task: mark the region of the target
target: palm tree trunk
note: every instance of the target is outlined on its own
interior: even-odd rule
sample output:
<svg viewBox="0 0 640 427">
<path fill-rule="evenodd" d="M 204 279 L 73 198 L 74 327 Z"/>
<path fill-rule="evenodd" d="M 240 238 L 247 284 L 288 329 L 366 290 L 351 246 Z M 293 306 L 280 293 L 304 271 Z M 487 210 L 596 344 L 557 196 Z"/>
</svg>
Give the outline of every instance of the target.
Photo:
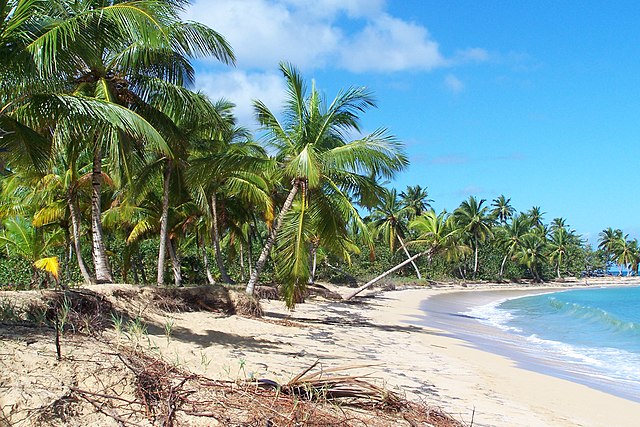
<svg viewBox="0 0 640 427">
<path fill-rule="evenodd" d="M 213 277 L 210 269 L 208 256 L 206 246 L 203 241 L 203 258 L 206 275 L 209 285 L 215 285 L 215 280 Z"/>
<path fill-rule="evenodd" d="M 271 250 L 275 242 L 278 231 L 286 214 L 290 209 L 292 205 L 299 188 L 299 180 L 295 179 L 291 189 L 270 232 L 265 245 L 255 266 L 255 268 L 252 272 L 246 288 L 246 294 L 253 295 L 258 278 L 264 267 Z"/>
<path fill-rule="evenodd" d="M 134 279 L 134 283 L 136 284 L 140 284 L 139 283 L 138 266 L 136 265 L 135 258 L 132 260 L 132 264 L 131 268 Z"/>
<path fill-rule="evenodd" d="M 247 256 L 248 266 L 248 271 L 250 274 L 253 268 L 252 265 L 252 237 L 251 239 L 252 231 L 250 226 L 249 230 L 248 239 L 247 244 L 248 242 L 248 252 Z"/>
<path fill-rule="evenodd" d="M 78 210 L 72 197 L 70 197 L 67 202 L 70 212 L 72 227 L 74 251 L 76 255 L 77 262 L 85 284 L 94 284 L 95 280 L 89 271 L 82 256 L 80 241 L 80 216 Z"/>
<path fill-rule="evenodd" d="M 245 272 L 244 253 L 244 246 L 240 240 L 240 272 L 241 276 L 240 280 L 243 282 L 245 279 Z"/>
<path fill-rule="evenodd" d="M 64 276 L 64 280 L 67 284 L 70 280 L 70 273 L 69 269 L 70 261 L 72 253 L 72 246 L 69 228 L 68 225 L 64 229 L 64 249 L 65 247 L 64 253 L 63 264 Z"/>
<path fill-rule="evenodd" d="M 474 254 L 474 264 L 473 281 L 474 279 L 475 281 L 478 268 L 478 241 L 477 237 L 474 237 L 474 245 L 475 249 Z"/>
<path fill-rule="evenodd" d="M 211 196 L 211 206 L 210 206 L 212 218 L 212 222 L 211 237 L 214 244 L 215 256 L 216 263 L 220 272 L 221 276 L 223 282 L 231 284 L 235 283 L 229 276 L 227 272 L 223 261 L 222 256 L 220 245 L 220 237 L 218 225 L 217 206 L 217 198 L 214 192 Z"/>
<path fill-rule="evenodd" d="M 368 288 L 374 284 L 388 275 L 398 270 L 408 264 L 412 262 L 416 259 L 422 256 L 429 254 L 430 251 L 423 251 L 411 257 L 392 268 L 383 273 L 355 290 L 350 294 L 344 297 L 344 300 L 349 300 Z"/>
<path fill-rule="evenodd" d="M 509 253 L 507 253 L 504 257 L 502 262 L 501 264 L 499 276 L 500 280 L 502 280 L 504 271 L 504 269 Z"/>
<path fill-rule="evenodd" d="M 137 265 L 141 275 L 142 283 L 146 285 L 148 284 L 146 273 L 142 259 L 139 253 L 137 253 L 136 258 Z"/>
<path fill-rule="evenodd" d="M 403 240 L 398 233 L 397 237 L 408 259 L 409 258 L 412 257 L 411 256 Z M 422 278 L 421 274 L 417 266 L 413 260 L 411 263 L 416 273 L 419 280 L 423 279 Z"/>
<path fill-rule="evenodd" d="M 172 268 L 174 279 L 174 283 L 176 287 L 181 287 L 182 285 L 181 267 L 179 259 L 176 252 L 174 243 L 172 239 L 168 239 L 167 244 L 169 251 L 170 258 L 172 263 Z"/>
<path fill-rule="evenodd" d="M 92 251 L 96 280 L 97 283 L 113 283 L 113 278 L 106 253 L 106 248 L 104 243 L 104 239 L 101 220 L 101 193 L 102 177 L 101 152 L 100 148 L 95 148 L 93 161 L 92 182 L 91 214 L 92 238 Z"/>
<path fill-rule="evenodd" d="M 311 252 L 311 265 L 309 281 L 308 283 L 311 284 L 315 283 L 315 279 L 317 266 L 317 252 L 318 246 L 314 243 L 312 243 Z"/>
<path fill-rule="evenodd" d="M 171 173 L 171 161 L 169 160 L 165 166 L 163 177 L 163 189 L 162 212 L 160 222 L 160 239 L 157 269 L 157 285 L 161 287 L 164 283 L 164 275 L 167 243 L 168 237 L 168 223 L 169 201 L 169 188 Z"/>
</svg>

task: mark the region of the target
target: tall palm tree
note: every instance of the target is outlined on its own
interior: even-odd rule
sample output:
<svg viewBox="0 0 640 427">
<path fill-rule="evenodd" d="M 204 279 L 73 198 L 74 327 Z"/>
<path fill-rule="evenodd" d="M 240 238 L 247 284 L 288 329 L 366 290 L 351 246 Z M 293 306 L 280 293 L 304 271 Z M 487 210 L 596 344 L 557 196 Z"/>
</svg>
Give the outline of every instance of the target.
<svg viewBox="0 0 640 427">
<path fill-rule="evenodd" d="M 609 228 L 605 229 L 599 233 L 598 248 L 604 251 L 606 260 L 605 266 L 606 274 L 608 274 L 608 266 L 611 261 L 612 263 L 612 258 L 614 255 L 616 248 L 619 244 L 620 240 L 623 239 L 623 234 L 622 230 L 618 229 L 613 230 L 610 226 Z"/>
<path fill-rule="evenodd" d="M 458 226 L 453 216 L 449 215 L 444 211 L 437 215 L 432 209 L 424 213 L 410 222 L 409 226 L 416 234 L 416 238 L 409 243 L 412 245 L 425 245 L 428 249 L 428 257 L 430 261 L 437 254 L 443 255 L 446 260 L 453 261 L 460 259 L 460 256 L 471 252 L 471 248 L 465 244 L 462 238 L 462 231 Z"/>
<path fill-rule="evenodd" d="M 400 193 L 403 206 L 408 209 L 409 219 L 413 219 L 422 215 L 422 213 L 432 208 L 430 203 L 434 201 L 430 198 L 426 188 L 423 189 L 419 184 L 415 186 L 407 186 L 406 190 Z"/>
<path fill-rule="evenodd" d="M 519 249 L 522 243 L 522 239 L 529 231 L 529 223 L 527 218 L 522 215 L 517 215 L 512 218 L 510 223 L 507 223 L 497 229 L 496 234 L 497 243 L 506 251 L 502 261 L 499 274 L 500 280 L 502 280 L 504 273 L 504 269 L 507 259 L 512 258 Z"/>
<path fill-rule="evenodd" d="M 390 251 L 393 255 L 397 240 L 408 259 L 411 257 L 404 241 L 408 231 L 406 222 L 410 215 L 411 208 L 400 202 L 395 188 L 384 192 L 379 204 L 373 210 L 370 217 L 372 226 L 373 226 L 378 237 L 381 236 L 387 243 Z M 415 262 L 411 262 L 418 279 L 422 279 L 420 272 Z"/>
<path fill-rule="evenodd" d="M 480 243 L 493 236 L 491 225 L 492 221 L 488 213 L 488 207 L 483 205 L 486 199 L 477 200 L 474 196 L 470 196 L 468 200 L 462 202 L 460 206 L 453 213 L 455 219 L 460 225 L 470 236 L 473 250 L 474 250 L 474 268 L 473 277 L 475 280 L 478 269 L 478 252 Z"/>
<path fill-rule="evenodd" d="M 194 129 L 196 138 L 192 145 L 188 177 L 189 185 L 194 199 L 206 214 L 210 228 L 210 237 L 214 247 L 215 260 L 223 282 L 234 283 L 227 272 L 222 256 L 221 244 L 223 227 L 228 226 L 230 221 L 225 221 L 225 207 L 233 206 L 239 200 L 243 206 L 242 211 L 254 214 L 271 210 L 272 201 L 269 194 L 269 186 L 265 174 L 273 168 L 273 162 L 268 158 L 265 149 L 252 141 L 250 133 L 244 128 L 238 127 L 232 113 L 234 105 L 227 101 L 222 100 L 215 103 L 214 107 L 222 121 L 211 123 L 203 122 L 199 116 Z"/>
<path fill-rule="evenodd" d="M 569 251 L 569 247 L 571 243 L 571 238 L 567 229 L 563 227 L 555 228 L 551 235 L 549 243 L 549 259 L 555 263 L 557 278 L 561 278 L 561 269 L 563 261 L 567 256 Z"/>
<path fill-rule="evenodd" d="M 613 251 L 615 261 L 619 266 L 619 275 L 622 275 L 623 268 L 629 271 L 631 270 L 633 265 L 638 257 L 638 251 L 637 253 L 638 244 L 636 240 L 633 241 L 629 239 L 629 235 L 627 234 L 622 237 L 617 239 L 616 239 Z"/>
<path fill-rule="evenodd" d="M 282 63 L 279 67 L 285 78 L 287 89 L 287 98 L 282 123 L 260 100 L 254 103 L 258 120 L 267 134 L 268 142 L 273 146 L 283 184 L 289 186 L 288 194 L 272 227 L 246 287 L 247 293 L 252 295 L 259 276 L 276 241 L 277 234 L 297 195 L 299 202 L 298 229 L 289 245 L 294 249 L 294 257 L 287 262 L 291 281 L 304 286 L 308 278 L 309 245 L 304 235 L 307 206 L 329 192 L 345 200 L 345 206 L 352 206 L 348 196 L 359 192 L 365 192 L 376 186 L 371 176 L 389 178 L 406 166 L 407 160 L 399 143 L 383 129 L 354 141 L 349 141 L 349 133 L 360 131 L 359 114 L 376 105 L 371 95 L 365 88 L 351 88 L 341 92 L 328 104 L 314 86 L 309 91 L 297 70 L 290 65 Z M 332 221 L 329 216 L 319 220 Z"/>
<path fill-rule="evenodd" d="M 501 195 L 492 201 L 491 205 L 493 208 L 490 214 L 502 225 L 506 224 L 509 219 L 513 216 L 515 210 L 510 203 L 511 199 L 507 198 L 503 195 Z"/>
<path fill-rule="evenodd" d="M 519 250 L 516 254 L 520 262 L 528 268 L 536 282 L 541 282 L 542 280 L 539 270 L 541 266 L 546 260 L 545 252 L 546 248 L 545 241 L 538 235 L 529 233 L 522 238 L 522 242 Z"/>
<path fill-rule="evenodd" d="M 555 217 L 551 222 L 550 226 L 550 230 L 551 232 L 555 232 L 556 230 L 563 229 L 567 230 L 568 226 L 565 218 L 559 217 Z"/>
<path fill-rule="evenodd" d="M 194 77 L 189 58 L 211 54 L 227 63 L 233 61 L 233 55 L 223 38 L 214 31 L 200 24 L 182 21 L 179 15 L 186 2 L 165 0 L 97 2 L 91 0 L 73 1 L 68 0 L 60 7 L 51 9 L 46 30 L 32 39 L 26 49 L 32 56 L 34 64 L 41 73 L 59 76 L 76 96 L 98 100 L 108 104 L 116 104 L 138 113 L 137 121 L 160 126 L 168 122 L 148 108 L 146 101 L 149 96 L 165 89 L 165 83 L 179 85 L 189 84 Z M 113 280 L 107 259 L 102 232 L 100 198 L 103 154 L 110 156 L 111 164 L 124 173 L 129 172 L 135 157 L 130 157 L 131 149 L 136 147 L 136 141 L 101 125 L 86 133 L 84 143 L 93 147 L 94 153 L 92 207 L 92 245 L 97 282 L 109 282 Z M 161 151 L 171 153 L 161 137 L 153 140 Z"/>
<path fill-rule="evenodd" d="M 542 218 L 545 213 L 540 210 L 542 209 L 538 206 L 534 206 L 525 214 L 529 217 L 532 227 L 542 226 L 543 222 Z"/>
</svg>

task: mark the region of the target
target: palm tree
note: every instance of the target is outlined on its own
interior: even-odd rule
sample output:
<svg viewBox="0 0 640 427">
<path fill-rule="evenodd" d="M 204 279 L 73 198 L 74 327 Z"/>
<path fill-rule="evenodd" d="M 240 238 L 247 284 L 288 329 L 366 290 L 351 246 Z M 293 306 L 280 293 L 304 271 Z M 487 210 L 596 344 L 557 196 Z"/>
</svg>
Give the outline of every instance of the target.
<svg viewBox="0 0 640 427">
<path fill-rule="evenodd" d="M 507 199 L 504 195 L 500 195 L 500 196 L 493 200 L 492 206 L 493 208 L 490 213 L 502 225 L 506 224 L 509 219 L 514 215 L 515 209 L 510 205 L 511 198 Z"/>
<path fill-rule="evenodd" d="M 568 228 L 566 221 L 566 219 L 561 217 L 556 217 L 558 218 L 554 218 L 551 222 L 550 227 L 551 232 L 555 232 L 556 230 L 563 229 L 567 230 Z"/>
<path fill-rule="evenodd" d="M 408 258 L 412 257 L 411 256 L 406 246 L 403 238 L 407 235 L 406 219 L 410 216 L 410 208 L 400 202 L 395 189 L 391 189 L 384 192 L 379 204 L 373 210 L 370 217 L 372 225 L 376 231 L 377 237 L 381 236 L 387 242 L 390 252 L 393 254 L 397 240 Z M 423 279 L 422 278 L 418 268 L 414 262 L 411 263 L 419 280 Z"/>
<path fill-rule="evenodd" d="M 541 208 L 537 206 L 534 206 L 525 214 L 529 217 L 532 227 L 542 226 L 543 224 L 542 218 L 545 213 L 541 211 Z"/>
<path fill-rule="evenodd" d="M 605 254 L 606 262 L 605 266 L 606 274 L 608 274 L 608 264 L 612 261 L 612 257 L 618 245 L 620 240 L 623 239 L 623 234 L 622 230 L 618 229 L 613 229 L 610 227 L 599 233 L 599 238 L 598 249 L 604 250 Z"/>
<path fill-rule="evenodd" d="M 622 237 L 616 240 L 613 251 L 615 262 L 620 266 L 619 275 L 622 275 L 622 269 L 624 268 L 628 271 L 630 271 L 638 258 L 638 242 L 634 239 L 632 242 L 629 238 L 628 233 Z"/>
<path fill-rule="evenodd" d="M 413 219 L 422 215 L 422 213 L 432 208 L 430 203 L 434 201 L 429 198 L 428 192 L 426 188 L 423 189 L 419 184 L 415 186 L 407 186 L 406 190 L 400 193 L 402 203 L 407 210 L 408 208 L 409 219 Z"/>
<path fill-rule="evenodd" d="M 491 225 L 491 219 L 488 213 L 488 207 L 483 206 L 485 199 L 478 200 L 471 195 L 468 200 L 462 202 L 460 206 L 453 213 L 455 219 L 466 232 L 470 235 L 474 252 L 474 268 L 473 277 L 475 280 L 478 269 L 478 251 L 480 243 L 493 236 Z"/>
<path fill-rule="evenodd" d="M 540 238 L 540 236 L 533 234 L 528 234 L 523 237 L 519 250 L 516 254 L 520 262 L 528 268 L 536 282 L 541 282 L 542 280 L 539 273 L 540 266 L 546 261 L 545 250 L 546 250 L 545 241 Z"/>
<path fill-rule="evenodd" d="M 14 254 L 30 262 L 32 270 L 31 286 L 37 284 L 40 278 L 37 270 L 44 270 L 52 274 L 57 280 L 59 273 L 59 264 L 56 256 L 46 256 L 52 247 L 58 246 L 61 242 L 61 230 L 46 235 L 41 228 L 34 227 L 25 218 L 14 218 L 5 221 L 3 224 L 4 229 L 0 237 L 0 243 L 7 245 L 13 250 Z"/>
<path fill-rule="evenodd" d="M 444 211 L 437 215 L 432 209 L 424 213 L 410 222 L 409 226 L 416 234 L 416 238 L 409 243 L 415 245 L 427 246 L 428 250 L 428 259 L 430 260 L 436 255 L 443 255 L 447 261 L 457 261 L 461 256 L 471 252 L 471 248 L 465 244 L 462 238 L 462 230 L 458 226 L 453 216 L 449 215 Z"/>
<path fill-rule="evenodd" d="M 598 235 L 598 249 L 604 250 L 606 261 L 605 266 L 606 274 L 608 274 L 609 264 L 611 261 L 617 245 L 622 238 L 622 230 L 609 227 L 601 231 Z"/>
<path fill-rule="evenodd" d="M 258 101 L 254 103 L 258 120 L 266 132 L 269 143 L 273 146 L 284 185 L 290 186 L 286 198 L 270 231 L 265 245 L 257 261 L 246 288 L 247 294 L 253 294 L 254 288 L 275 242 L 279 230 L 296 197 L 300 198 L 297 218 L 297 232 L 291 236 L 290 247 L 294 249 L 294 257 L 288 259 L 287 265 L 289 281 L 304 286 L 308 278 L 309 262 L 309 245 L 304 234 L 306 214 L 308 205 L 317 203 L 323 194 L 331 192 L 345 201 L 344 207 L 352 206 L 348 196 L 375 186 L 375 182 L 369 176 L 389 178 L 406 166 L 407 161 L 400 144 L 382 129 L 354 141 L 348 141 L 349 132 L 359 132 L 359 114 L 376 105 L 370 94 L 365 88 L 352 88 L 340 92 L 330 104 L 325 103 L 323 96 L 316 90 L 315 84 L 309 92 L 300 75 L 292 66 L 283 63 L 279 66 L 285 78 L 287 87 L 287 100 L 282 124 L 262 102 Z M 331 221 L 331 218 L 323 217 L 319 220 Z"/>
<path fill-rule="evenodd" d="M 408 226 L 417 233 L 417 238 L 408 244 L 425 247 L 427 248 L 412 256 L 376 277 L 355 290 L 343 299 L 347 300 L 351 299 L 383 278 L 419 258 L 426 255 L 430 261 L 435 255 L 440 254 L 444 256 L 446 260 L 451 261 L 458 260 L 461 255 L 471 252 L 471 248 L 465 244 L 461 238 L 461 229 L 457 227 L 455 220 L 444 211 L 437 216 L 432 210 L 426 212 L 412 221 Z"/>
<path fill-rule="evenodd" d="M 192 81 L 194 73 L 188 58 L 206 55 L 212 55 L 225 62 L 233 62 L 233 55 L 223 38 L 212 30 L 199 24 L 182 21 L 179 16 L 181 3 L 167 0 L 132 1 L 96 3 L 90 0 L 78 1 L 64 1 L 63 7 L 52 8 L 43 20 L 48 21 L 46 29 L 31 40 L 26 49 L 31 55 L 36 68 L 43 74 L 57 76 L 73 89 L 73 95 L 122 106 L 138 113 L 132 116 L 141 127 L 143 123 L 161 127 L 168 122 L 145 103 L 149 96 L 166 90 L 166 84 L 184 85 Z M 84 143 L 93 147 L 94 155 L 92 181 L 92 236 L 94 261 L 97 282 L 113 281 L 107 259 L 102 232 L 100 199 L 103 152 L 110 156 L 112 165 L 128 174 L 135 158 L 128 158 L 132 148 L 141 149 L 132 138 L 127 138 L 105 126 L 96 126 L 85 133 Z M 167 154 L 171 152 L 162 138 L 147 139 Z"/>
<path fill-rule="evenodd" d="M 568 255 L 571 239 L 569 233 L 564 227 L 556 228 L 551 235 L 549 243 L 549 259 L 553 262 L 555 262 L 557 278 L 561 278 L 561 269 L 563 261 Z"/>
<path fill-rule="evenodd" d="M 271 210 L 272 203 L 265 174 L 273 167 L 273 162 L 267 158 L 267 154 L 263 148 L 251 140 L 251 134 L 244 128 L 238 127 L 232 113 L 234 105 L 222 99 L 213 106 L 222 120 L 214 123 L 203 122 L 199 116 L 194 125 L 194 140 L 189 164 L 188 183 L 194 199 L 206 214 L 210 228 L 209 234 L 214 246 L 215 258 L 223 282 L 233 283 L 226 270 L 222 256 L 221 243 L 223 226 L 228 226 L 230 221 L 223 221 L 225 208 L 241 202 L 242 208 L 237 211 L 256 213 Z M 244 215 L 248 221 L 253 215 Z"/>
<path fill-rule="evenodd" d="M 508 258 L 512 258 L 519 249 L 522 243 L 522 239 L 529 231 L 529 223 L 527 218 L 522 215 L 517 215 L 512 218 L 511 223 L 506 223 L 501 227 L 498 228 L 495 234 L 499 246 L 501 246 L 505 252 L 501 265 L 499 275 L 501 281 L 503 277 L 505 264 Z"/>
</svg>

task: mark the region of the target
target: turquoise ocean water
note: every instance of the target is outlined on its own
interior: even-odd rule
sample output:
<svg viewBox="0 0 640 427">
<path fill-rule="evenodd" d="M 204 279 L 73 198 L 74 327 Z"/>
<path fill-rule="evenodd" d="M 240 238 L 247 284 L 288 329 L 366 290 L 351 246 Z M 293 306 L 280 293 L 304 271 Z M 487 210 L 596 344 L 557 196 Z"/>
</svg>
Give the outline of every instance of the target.
<svg viewBox="0 0 640 427">
<path fill-rule="evenodd" d="M 499 328 L 507 334 L 518 338 L 520 348 L 524 348 L 529 355 L 545 362 L 546 367 L 552 366 L 555 374 L 570 379 L 640 402 L 640 287 L 617 287 L 573 290 L 533 295 L 504 300 L 470 309 L 465 315 L 474 318 L 487 325 Z"/>
</svg>

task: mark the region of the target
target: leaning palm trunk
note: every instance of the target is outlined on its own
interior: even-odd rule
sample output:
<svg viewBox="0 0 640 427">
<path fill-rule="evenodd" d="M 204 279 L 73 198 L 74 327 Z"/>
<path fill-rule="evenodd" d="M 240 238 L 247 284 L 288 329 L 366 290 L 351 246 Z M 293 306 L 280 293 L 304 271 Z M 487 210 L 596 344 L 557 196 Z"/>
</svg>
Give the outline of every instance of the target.
<svg viewBox="0 0 640 427">
<path fill-rule="evenodd" d="M 508 257 L 509 255 L 509 253 L 507 253 L 503 259 L 501 264 L 499 276 L 500 280 L 502 280 L 504 272 L 504 268 Z"/>
<path fill-rule="evenodd" d="M 168 234 L 168 222 L 169 200 L 169 187 L 171 172 L 171 164 L 170 160 L 165 167 L 163 179 L 163 189 L 162 212 L 160 222 L 160 240 L 158 256 L 157 283 L 158 287 L 164 285 L 164 276 L 166 253 Z"/>
<path fill-rule="evenodd" d="M 478 240 L 476 236 L 474 239 L 474 250 L 475 248 L 474 255 L 474 262 L 473 281 L 474 279 L 475 281 L 478 268 Z"/>
<path fill-rule="evenodd" d="M 203 249 L 203 258 L 204 266 L 208 283 L 210 285 L 214 285 L 216 284 L 215 279 L 214 279 L 210 269 L 208 256 L 206 246 L 203 241 L 202 251 Z"/>
<path fill-rule="evenodd" d="M 103 234 L 101 218 L 101 191 L 102 179 L 101 150 L 96 148 L 94 154 L 93 162 L 92 181 L 91 215 L 92 235 L 92 252 L 96 278 L 96 283 L 113 283 L 113 278 L 107 257 Z"/>
<path fill-rule="evenodd" d="M 70 213 L 72 225 L 73 240 L 74 250 L 76 254 L 77 262 L 85 284 L 91 284 L 95 283 L 95 280 L 90 273 L 85 263 L 81 253 L 80 236 L 80 216 L 74 200 L 68 198 L 67 203 Z"/>
<path fill-rule="evenodd" d="M 293 185 L 283 206 L 270 232 L 265 245 L 255 266 L 255 268 L 252 272 L 246 288 L 246 294 L 253 295 L 256 283 L 257 283 L 259 276 L 266 263 L 268 257 L 276 239 L 278 231 L 283 221 L 285 216 L 292 206 L 294 197 L 296 196 L 299 186 L 299 180 L 297 179 L 293 181 Z"/>
<path fill-rule="evenodd" d="M 362 286 L 358 288 L 350 294 L 344 297 L 344 300 L 349 300 L 351 299 L 374 284 L 388 275 L 398 270 L 408 264 L 412 262 L 418 258 L 431 253 L 429 249 L 428 251 L 424 251 L 412 256 L 406 260 L 397 265 L 371 280 Z"/>
<path fill-rule="evenodd" d="M 397 235 L 397 237 L 407 257 L 407 258 L 411 258 L 411 256 L 403 240 L 400 236 L 401 235 Z M 421 273 L 420 273 L 418 268 L 414 261 L 410 261 L 417 275 L 417 277 L 420 281 L 422 278 Z"/>
<path fill-rule="evenodd" d="M 310 261 L 311 265 L 310 272 L 310 276 L 308 282 L 310 285 L 314 283 L 315 283 L 315 279 L 317 266 L 317 251 L 318 247 L 315 243 L 311 243 L 311 248 L 310 255 L 311 259 Z"/>
<path fill-rule="evenodd" d="M 64 249 L 65 247 L 63 262 L 64 280 L 67 284 L 70 280 L 70 275 L 69 266 L 72 254 L 72 246 L 70 233 L 68 225 L 64 229 Z"/>
<path fill-rule="evenodd" d="M 172 263 L 172 268 L 174 279 L 174 283 L 176 287 L 181 287 L 182 285 L 181 267 L 180 260 L 176 252 L 174 242 L 172 239 L 168 239 L 167 244 L 169 251 L 170 258 Z"/>
<path fill-rule="evenodd" d="M 241 241 L 240 244 L 240 273 L 241 277 L 240 280 L 243 281 L 245 280 L 245 272 L 244 253 L 244 246 Z"/>
<path fill-rule="evenodd" d="M 231 284 L 235 283 L 230 277 L 227 272 L 222 256 L 220 244 L 220 237 L 218 224 L 217 207 L 217 199 L 214 192 L 211 197 L 211 203 L 212 225 L 211 234 L 212 240 L 214 244 L 215 253 L 215 257 L 216 263 L 220 272 L 221 276 L 223 282 Z"/>
</svg>

